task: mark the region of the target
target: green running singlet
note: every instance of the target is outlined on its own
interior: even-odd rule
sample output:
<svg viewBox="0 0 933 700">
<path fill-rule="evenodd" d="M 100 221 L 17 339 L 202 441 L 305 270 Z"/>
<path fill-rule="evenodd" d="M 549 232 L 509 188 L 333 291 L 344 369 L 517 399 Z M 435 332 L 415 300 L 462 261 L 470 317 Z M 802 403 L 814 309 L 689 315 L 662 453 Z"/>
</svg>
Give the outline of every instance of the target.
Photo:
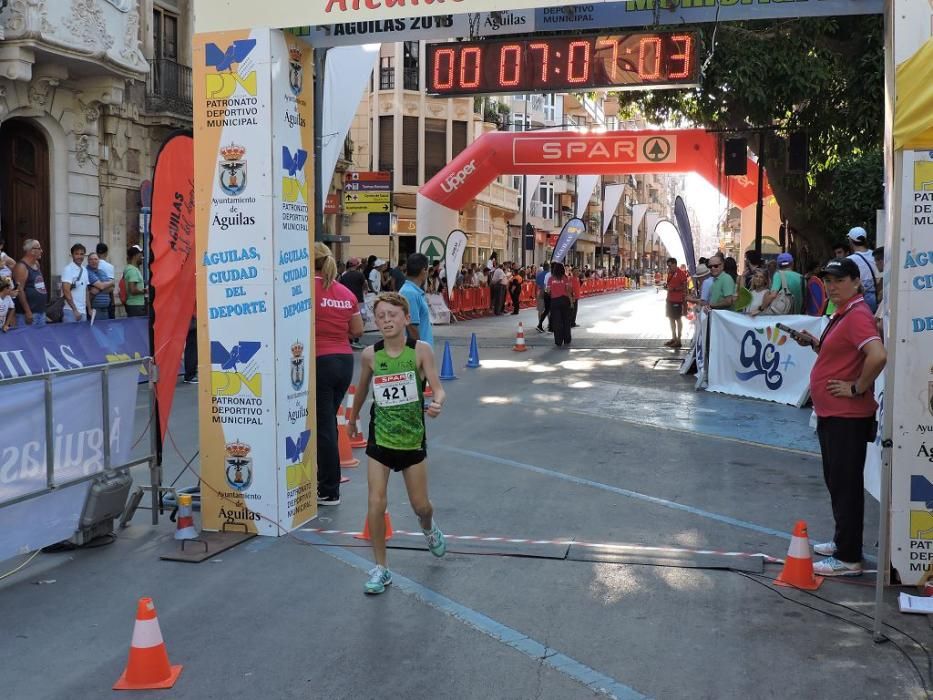
<svg viewBox="0 0 933 700">
<path fill-rule="evenodd" d="M 371 429 L 374 433 L 376 445 L 389 449 L 409 451 L 422 449 L 425 436 L 423 409 L 422 384 L 418 374 L 415 347 L 417 341 L 408 339 L 401 354 L 393 359 L 386 351 L 382 340 L 374 345 L 373 376 L 373 396 Z"/>
</svg>

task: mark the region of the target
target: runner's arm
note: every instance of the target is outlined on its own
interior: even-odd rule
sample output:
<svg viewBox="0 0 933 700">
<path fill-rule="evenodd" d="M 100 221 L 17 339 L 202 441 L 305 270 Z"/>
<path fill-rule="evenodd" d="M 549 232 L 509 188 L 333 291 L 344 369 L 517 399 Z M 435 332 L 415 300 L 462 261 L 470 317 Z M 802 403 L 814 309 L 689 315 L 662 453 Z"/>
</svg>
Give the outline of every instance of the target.
<svg viewBox="0 0 933 700">
<path fill-rule="evenodd" d="M 433 352 L 433 350 L 429 344 L 419 341 L 416 345 L 416 354 L 419 372 L 426 378 L 434 394 L 433 400 L 427 410 L 428 415 L 432 417 L 436 417 L 440 414 L 443 404 L 446 400 L 446 393 L 439 377 Z"/>
<path fill-rule="evenodd" d="M 353 438 L 358 432 L 358 417 L 368 395 L 372 379 L 374 351 L 372 346 L 368 346 L 361 354 L 361 363 L 360 376 L 356 388 L 353 405 L 350 414 L 347 418 L 349 434 Z"/>
</svg>

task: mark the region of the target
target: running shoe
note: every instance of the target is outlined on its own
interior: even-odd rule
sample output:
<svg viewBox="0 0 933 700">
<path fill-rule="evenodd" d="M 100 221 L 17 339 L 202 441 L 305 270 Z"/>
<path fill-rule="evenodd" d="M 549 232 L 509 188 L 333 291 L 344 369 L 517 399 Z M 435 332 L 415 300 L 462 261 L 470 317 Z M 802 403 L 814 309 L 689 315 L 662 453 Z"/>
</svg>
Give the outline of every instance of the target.
<svg viewBox="0 0 933 700">
<path fill-rule="evenodd" d="M 351 341 L 350 344 L 352 349 L 362 350 L 366 348 L 366 346 L 362 343 L 358 341 Z"/>
<path fill-rule="evenodd" d="M 369 572 L 370 576 L 364 587 L 365 594 L 380 594 L 385 592 L 387 586 L 392 583 L 392 576 L 390 571 L 385 567 L 378 565 Z"/>
<path fill-rule="evenodd" d="M 446 552 L 446 540 L 444 535 L 435 524 L 432 523 L 431 531 L 423 531 L 427 541 L 429 550 L 435 557 L 442 557 Z"/>
<path fill-rule="evenodd" d="M 340 505 L 341 501 L 340 496 L 323 496 L 319 495 L 317 498 L 318 505 L 325 506 L 335 506 Z"/>
<path fill-rule="evenodd" d="M 820 556 L 831 557 L 836 553 L 836 546 L 834 540 L 829 542 L 823 543 L 813 545 L 813 551 Z"/>
<path fill-rule="evenodd" d="M 545 332 L 544 328 L 539 325 L 540 326 L 536 326 L 536 330 L 540 333 L 544 333 Z"/>
<path fill-rule="evenodd" d="M 829 557 L 813 565 L 814 574 L 825 577 L 834 576 L 859 576 L 863 573 L 862 564 L 861 562 L 850 563 L 844 562 L 833 557 Z"/>
<path fill-rule="evenodd" d="M 198 379 L 196 375 L 195 377 L 189 378 L 185 378 L 182 383 L 189 384 L 198 384 Z"/>
<path fill-rule="evenodd" d="M 667 347 L 673 347 L 673 346 L 675 342 L 673 339 L 664 343 L 664 346 Z"/>
</svg>

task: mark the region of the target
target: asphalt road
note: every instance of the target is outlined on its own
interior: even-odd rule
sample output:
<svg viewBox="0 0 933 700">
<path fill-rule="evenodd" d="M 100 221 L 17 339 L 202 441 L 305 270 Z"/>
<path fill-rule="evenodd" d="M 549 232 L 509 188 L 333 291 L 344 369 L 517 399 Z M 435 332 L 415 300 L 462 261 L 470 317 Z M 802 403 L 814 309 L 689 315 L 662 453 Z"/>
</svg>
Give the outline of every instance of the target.
<svg viewBox="0 0 933 700">
<path fill-rule="evenodd" d="M 174 690 L 139 693 L 139 697 L 206 698 L 554 698 L 918 698 L 924 695 L 917 675 L 892 643 L 876 645 L 871 639 L 872 579 L 826 582 L 815 595 L 769 586 L 781 567 L 767 564 L 761 576 L 712 566 L 745 567 L 756 559 L 701 556 L 696 549 L 785 556 L 795 520 L 807 520 L 814 541 L 831 537 L 832 521 L 815 445 L 806 426 L 810 411 L 693 392 L 693 380 L 675 372 L 677 354 L 662 347 L 667 327 L 660 296 L 649 290 L 584 300 L 573 346 L 562 351 L 533 330 L 533 311 L 521 313 L 531 350 L 512 353 L 516 317 L 498 317 L 437 329 L 439 350 L 450 339 L 456 373 L 443 415 L 428 425 L 431 494 L 438 523 L 451 537 L 449 555 L 439 560 L 427 554 L 419 537 L 397 533 L 388 556 L 396 584 L 379 598 L 362 595 L 370 551 L 350 536 L 301 531 L 279 539 L 257 538 L 200 565 L 159 561 L 159 549 L 171 547 L 172 523 L 151 526 L 143 510 L 111 547 L 41 555 L 23 571 L 0 582 L 0 695 L 6 698 L 106 698 L 125 664 L 138 596 L 153 596 L 171 660 L 186 666 Z M 366 512 L 365 472 L 349 468 L 340 506 L 324 510 L 307 528 L 359 531 Z M 171 424 L 178 454 L 166 447 L 166 481 L 172 480 L 196 449 L 194 387 L 180 385 Z M 418 531 L 400 478 L 391 479 L 388 505 L 396 531 Z M 894 613 L 895 591 L 887 591 L 886 619 L 919 639 L 931 640 L 929 621 Z M 596 550 L 578 543 L 626 543 L 629 563 L 594 561 Z M 469 338 L 476 332 L 483 367 L 464 369 Z M 877 505 L 868 497 L 865 542 L 875 543 Z M 900 633 L 891 636 L 925 670 L 927 661 Z"/>
</svg>

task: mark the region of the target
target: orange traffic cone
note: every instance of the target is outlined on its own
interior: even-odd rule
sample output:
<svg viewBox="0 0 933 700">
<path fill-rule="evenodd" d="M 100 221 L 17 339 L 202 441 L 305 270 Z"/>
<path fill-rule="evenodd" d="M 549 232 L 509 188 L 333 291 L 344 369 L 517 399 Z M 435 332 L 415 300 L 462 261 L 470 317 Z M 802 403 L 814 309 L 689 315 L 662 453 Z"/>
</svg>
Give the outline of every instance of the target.
<svg viewBox="0 0 933 700">
<path fill-rule="evenodd" d="M 139 600 L 127 667 L 112 689 L 124 690 L 147 689 L 164 689 L 173 687 L 183 667 L 181 665 L 171 666 L 169 660 L 158 622 L 152 598 L 144 597 Z"/>
<path fill-rule="evenodd" d="M 516 352 L 523 352 L 527 350 L 525 342 L 524 332 L 523 327 L 523 323 L 519 320 L 518 327 L 516 337 L 515 344 L 512 349 Z"/>
<path fill-rule="evenodd" d="M 355 397 L 355 388 L 352 384 L 348 390 L 345 401 L 346 405 L 345 415 L 349 418 L 352 414 L 352 408 Z M 360 430 L 355 437 L 349 437 L 351 448 L 365 448 L 367 445 L 367 440 Z"/>
<path fill-rule="evenodd" d="M 778 585 L 798 588 L 806 590 L 816 590 L 823 583 L 823 578 L 815 576 L 812 561 L 806 523 L 801 520 L 796 523 L 783 570 L 774 583 Z"/>
<path fill-rule="evenodd" d="M 384 517 L 385 521 L 385 540 L 387 541 L 393 537 L 393 530 L 389 513 L 387 510 Z M 369 523 L 367 517 L 364 523 L 364 528 L 362 534 L 354 535 L 354 538 L 367 541 L 371 540 Z"/>
<path fill-rule="evenodd" d="M 183 493 L 178 495 L 177 528 L 173 539 L 180 540 L 193 540 L 198 538 L 198 533 L 194 525 L 192 509 L 192 495 L 189 493 Z"/>
<path fill-rule="evenodd" d="M 343 411 L 343 406 L 341 405 L 337 413 L 338 443 L 340 466 L 345 468 L 356 467 L 360 464 L 359 460 L 354 458 L 351 445 L 348 431 L 346 418 Z"/>
</svg>

